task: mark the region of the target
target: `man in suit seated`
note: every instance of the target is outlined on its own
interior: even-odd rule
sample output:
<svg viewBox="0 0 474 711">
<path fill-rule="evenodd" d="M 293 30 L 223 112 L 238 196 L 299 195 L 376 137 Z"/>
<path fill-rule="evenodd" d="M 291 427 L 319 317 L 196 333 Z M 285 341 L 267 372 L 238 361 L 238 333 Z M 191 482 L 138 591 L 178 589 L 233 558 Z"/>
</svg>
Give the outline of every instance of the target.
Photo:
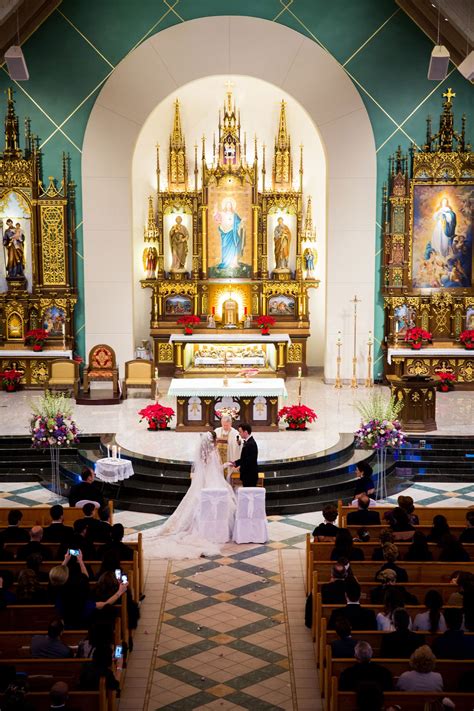
<svg viewBox="0 0 474 711">
<path fill-rule="evenodd" d="M 1 534 L 1 538 L 4 544 L 7 543 L 28 543 L 29 539 L 29 534 L 27 530 L 19 527 L 24 514 L 18 509 L 11 509 L 8 514 L 8 526 Z"/>
<path fill-rule="evenodd" d="M 32 657 L 57 658 L 65 658 L 72 657 L 73 653 L 70 647 L 61 641 L 61 636 L 64 630 L 64 625 L 61 619 L 53 619 L 49 625 L 47 635 L 34 635 L 31 642 L 31 653 Z"/>
<path fill-rule="evenodd" d="M 48 547 L 44 546 L 41 542 L 43 538 L 43 530 L 41 526 L 33 526 L 30 531 L 30 541 L 25 545 L 19 548 L 17 554 L 17 560 L 27 560 L 28 557 L 34 554 L 40 554 L 43 560 L 51 560 L 52 558 L 51 552 Z"/>
<path fill-rule="evenodd" d="M 93 543 L 106 543 L 110 542 L 111 529 L 110 524 L 104 522 L 98 518 L 95 517 L 95 507 L 93 503 L 87 503 L 81 508 L 88 523 L 88 530 L 87 535 L 89 540 Z M 104 507 L 101 511 L 105 510 L 109 511 L 108 507 Z"/>
<path fill-rule="evenodd" d="M 446 659 L 453 659 L 474 660 L 474 641 L 472 636 L 466 636 L 463 630 L 461 629 L 463 621 L 463 613 L 462 608 L 445 608 L 444 613 L 446 624 L 448 629 L 440 636 L 436 638 L 432 646 L 433 652 L 437 658 Z"/>
<path fill-rule="evenodd" d="M 393 680 L 391 672 L 383 666 L 371 661 L 373 655 L 373 651 L 371 645 L 364 641 L 359 641 L 355 647 L 354 655 L 357 663 L 352 666 L 348 667 L 341 672 L 339 679 L 339 689 L 342 691 L 355 691 L 361 682 L 375 682 L 384 691 L 391 691 L 393 688 Z"/>
<path fill-rule="evenodd" d="M 72 538 L 74 533 L 73 528 L 64 524 L 64 510 L 62 506 L 58 504 L 54 504 L 50 509 L 51 524 L 44 529 L 43 534 L 43 541 L 51 543 L 62 543 L 70 541 Z"/>
<path fill-rule="evenodd" d="M 352 630 L 351 626 L 348 620 L 342 617 L 336 622 L 336 626 L 335 630 L 338 636 L 338 639 L 331 642 L 332 658 L 354 658 L 354 652 L 357 640 L 353 638 L 351 634 Z"/>
<path fill-rule="evenodd" d="M 321 587 L 322 604 L 345 604 L 346 600 L 345 593 L 346 588 L 345 583 L 347 576 L 347 571 L 345 566 L 341 563 L 336 563 L 331 570 L 331 579 L 329 583 L 325 583 Z"/>
<path fill-rule="evenodd" d="M 425 639 L 424 635 L 418 633 L 412 632 L 409 628 L 411 621 L 409 614 L 404 608 L 396 608 L 393 613 L 393 623 L 395 631 L 385 633 L 382 637 L 380 655 L 381 658 L 404 658 L 408 657 L 419 647 L 425 645 Z"/>
<path fill-rule="evenodd" d="M 69 548 L 81 551 L 83 560 L 88 561 L 93 561 L 98 559 L 97 553 L 88 535 L 88 521 L 85 517 L 81 519 L 77 519 L 74 523 L 74 535 L 68 543 L 65 542 L 59 547 L 57 555 L 58 559 L 62 559 L 68 552 Z"/>
<path fill-rule="evenodd" d="M 360 605 L 361 589 L 360 584 L 354 579 L 348 579 L 346 582 L 346 603 L 345 607 L 333 610 L 328 623 L 328 629 L 334 630 L 337 619 L 344 616 L 349 622 L 353 630 L 376 630 L 377 626 L 375 614 L 373 610 L 365 608 Z"/>
<path fill-rule="evenodd" d="M 72 486 L 69 495 L 69 504 L 72 508 L 76 506 L 77 502 L 85 500 L 97 502 L 99 508 L 102 508 L 105 504 L 105 500 L 99 489 L 98 485 L 94 482 L 95 476 L 94 471 L 87 467 L 82 470 L 81 476 L 82 482 Z"/>
<path fill-rule="evenodd" d="M 378 511 L 371 511 L 369 507 L 370 505 L 370 500 L 368 496 L 364 494 L 359 497 L 358 502 L 358 510 L 351 512 L 347 515 L 347 524 L 350 525 L 364 526 L 371 525 L 380 525 L 380 515 Z"/>
</svg>

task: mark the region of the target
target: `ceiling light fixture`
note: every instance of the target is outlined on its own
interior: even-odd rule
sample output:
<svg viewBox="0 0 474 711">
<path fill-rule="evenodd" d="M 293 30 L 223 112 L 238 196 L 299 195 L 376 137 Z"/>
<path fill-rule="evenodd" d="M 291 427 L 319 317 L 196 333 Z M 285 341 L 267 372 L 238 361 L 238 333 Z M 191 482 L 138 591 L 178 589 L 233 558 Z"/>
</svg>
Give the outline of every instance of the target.
<svg viewBox="0 0 474 711">
<path fill-rule="evenodd" d="M 437 42 L 431 54 L 427 76 L 429 80 L 440 81 L 444 80 L 447 76 L 450 58 L 450 54 L 448 50 L 444 45 L 440 45 L 440 0 L 438 6 L 438 17 L 437 38 Z"/>
</svg>

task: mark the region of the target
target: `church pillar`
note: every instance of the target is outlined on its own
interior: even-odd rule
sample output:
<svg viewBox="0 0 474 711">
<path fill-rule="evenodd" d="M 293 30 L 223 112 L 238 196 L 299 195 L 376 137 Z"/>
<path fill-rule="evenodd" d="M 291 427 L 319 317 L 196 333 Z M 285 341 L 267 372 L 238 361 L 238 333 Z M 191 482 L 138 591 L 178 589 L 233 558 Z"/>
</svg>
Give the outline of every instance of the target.
<svg viewBox="0 0 474 711">
<path fill-rule="evenodd" d="M 201 206 L 202 213 L 202 217 L 201 221 L 202 227 L 202 270 L 204 275 L 207 275 L 208 264 L 207 243 L 207 206 Z"/>
</svg>

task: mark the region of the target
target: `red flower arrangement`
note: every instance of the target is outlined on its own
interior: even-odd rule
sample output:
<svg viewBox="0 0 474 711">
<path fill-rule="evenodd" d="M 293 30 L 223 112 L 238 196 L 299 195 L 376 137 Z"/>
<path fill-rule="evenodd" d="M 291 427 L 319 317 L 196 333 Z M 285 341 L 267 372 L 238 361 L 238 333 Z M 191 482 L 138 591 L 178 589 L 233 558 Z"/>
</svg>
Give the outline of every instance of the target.
<svg viewBox="0 0 474 711">
<path fill-rule="evenodd" d="M 474 349 L 474 330 L 465 330 L 460 334 L 459 339 L 462 344 L 466 349 L 470 350 Z"/>
<path fill-rule="evenodd" d="M 195 315 L 186 315 L 181 317 L 177 321 L 177 325 L 184 325 L 184 333 L 187 335 L 192 335 L 194 326 L 200 323 L 200 318 Z"/>
<path fill-rule="evenodd" d="M 2 380 L 2 388 L 8 392 L 13 392 L 18 390 L 23 373 L 14 369 L 10 369 L 0 373 L 0 377 Z"/>
<path fill-rule="evenodd" d="M 44 344 L 48 338 L 48 332 L 44 329 L 32 329 L 25 334 L 25 345 L 31 345 L 33 351 L 42 351 Z"/>
<path fill-rule="evenodd" d="M 269 335 L 270 331 L 269 332 L 269 327 L 275 325 L 276 321 L 272 316 L 263 315 L 258 317 L 257 321 L 257 325 L 261 328 L 262 335 Z"/>
<path fill-rule="evenodd" d="M 316 413 L 311 409 L 304 405 L 294 405 L 290 406 L 286 406 L 279 410 L 277 419 L 286 421 L 289 429 L 296 430 L 306 430 L 306 423 L 315 421 L 317 417 Z"/>
<path fill-rule="evenodd" d="M 418 327 L 414 327 L 407 330 L 405 337 L 405 341 L 410 343 L 412 349 L 419 350 L 422 346 L 423 341 L 432 342 L 432 334 L 424 329 Z"/>
<path fill-rule="evenodd" d="M 173 409 L 162 405 L 158 403 L 156 403 L 146 407 L 138 412 L 141 418 L 140 422 L 146 419 L 148 423 L 148 429 L 153 431 L 158 430 L 168 429 L 168 425 L 175 413 Z"/>
<path fill-rule="evenodd" d="M 447 392 L 453 388 L 453 385 L 456 380 L 456 378 L 454 374 L 450 372 L 441 370 L 436 373 L 440 381 L 438 388 L 440 392 Z"/>
</svg>

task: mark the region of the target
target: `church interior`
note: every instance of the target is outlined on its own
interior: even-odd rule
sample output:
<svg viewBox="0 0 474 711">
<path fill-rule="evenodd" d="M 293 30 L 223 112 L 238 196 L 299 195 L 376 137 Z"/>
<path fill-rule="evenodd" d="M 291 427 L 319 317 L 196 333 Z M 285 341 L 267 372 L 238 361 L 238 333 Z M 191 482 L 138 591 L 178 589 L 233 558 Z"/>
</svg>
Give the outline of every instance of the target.
<svg viewBox="0 0 474 711">
<path fill-rule="evenodd" d="M 0 106 L 5 135 L 0 142 L 0 679 L 1 711 L 165 711 L 256 709 L 264 711 L 471 711 L 473 706 L 474 622 L 474 151 L 474 8 L 471 0 L 346 0 L 330 5 L 319 0 L 261 0 L 253 6 L 233 0 L 114 0 L 11 0 L 0 8 L 2 55 Z"/>
</svg>

